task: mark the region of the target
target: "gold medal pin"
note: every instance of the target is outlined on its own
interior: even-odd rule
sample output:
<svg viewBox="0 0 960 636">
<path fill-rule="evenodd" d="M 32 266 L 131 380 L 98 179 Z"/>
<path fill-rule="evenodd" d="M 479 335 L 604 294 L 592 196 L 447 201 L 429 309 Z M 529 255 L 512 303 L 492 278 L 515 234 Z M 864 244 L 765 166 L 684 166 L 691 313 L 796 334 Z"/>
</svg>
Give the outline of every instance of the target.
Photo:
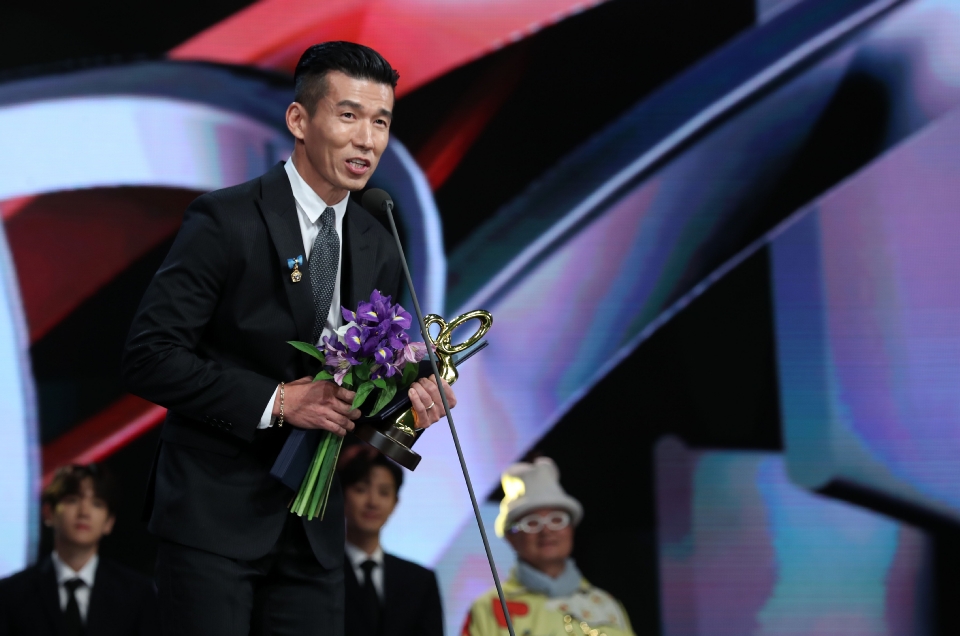
<svg viewBox="0 0 960 636">
<path fill-rule="evenodd" d="M 299 283 L 302 279 L 302 273 L 298 267 L 303 264 L 303 255 L 299 255 L 295 258 L 287 259 L 288 268 L 292 270 L 290 276 L 292 283 Z"/>
</svg>

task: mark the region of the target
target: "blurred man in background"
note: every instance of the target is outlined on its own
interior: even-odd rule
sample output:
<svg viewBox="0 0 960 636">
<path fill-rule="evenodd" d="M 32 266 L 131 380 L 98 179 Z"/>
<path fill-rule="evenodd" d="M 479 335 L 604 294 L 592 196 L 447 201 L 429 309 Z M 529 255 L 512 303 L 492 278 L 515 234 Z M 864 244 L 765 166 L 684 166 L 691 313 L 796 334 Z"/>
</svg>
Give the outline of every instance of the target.
<svg viewBox="0 0 960 636">
<path fill-rule="evenodd" d="M 156 594 L 153 584 L 144 577 L 98 555 L 101 538 L 111 533 L 115 520 L 115 488 L 109 474 L 95 464 L 84 466 L 71 465 L 60 469 L 41 496 L 43 522 L 53 532 L 53 553 L 37 564 L 0 582 L 0 636 L 97 636 L 101 634 L 115 636 L 152 636 L 159 633 Z"/>
<path fill-rule="evenodd" d="M 571 557 L 574 529 L 583 516 L 581 503 L 565 492 L 559 482 L 559 472 L 552 459 L 541 457 L 530 463 L 516 463 L 502 474 L 504 497 L 496 524 L 497 535 L 505 538 L 517 554 L 517 564 L 503 588 L 516 635 L 555 636 L 582 634 L 588 636 L 632 636 L 633 632 L 624 608 L 614 597 L 584 580 Z M 500 636 L 508 634 L 507 623 L 497 594 L 494 588 L 474 602 L 462 630 L 462 636 Z"/>
<path fill-rule="evenodd" d="M 443 636 L 442 606 L 436 578 L 433 572 L 416 564 L 385 553 L 380 544 L 380 533 L 396 506 L 403 475 L 399 467 L 372 449 L 361 445 L 344 450 L 347 459 L 341 471 L 341 480 L 344 490 L 344 506 L 346 522 L 346 636 Z"/>
</svg>

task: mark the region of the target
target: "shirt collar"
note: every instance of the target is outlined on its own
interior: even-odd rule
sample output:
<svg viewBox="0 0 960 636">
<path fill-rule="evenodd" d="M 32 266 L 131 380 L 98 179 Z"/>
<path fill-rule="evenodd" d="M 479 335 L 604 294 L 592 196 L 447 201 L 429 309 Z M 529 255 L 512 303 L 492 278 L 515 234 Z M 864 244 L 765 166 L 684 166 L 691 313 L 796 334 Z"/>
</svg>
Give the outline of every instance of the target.
<svg viewBox="0 0 960 636">
<path fill-rule="evenodd" d="M 354 568 L 358 568 L 364 562 L 368 560 L 373 560 L 378 566 L 382 568 L 384 559 L 384 553 L 381 546 L 378 546 L 374 553 L 369 555 L 362 549 L 346 541 L 345 547 L 347 555 Z"/>
<path fill-rule="evenodd" d="M 308 217 L 311 223 L 316 224 L 321 215 L 327 207 L 333 207 L 337 222 L 341 224 L 345 215 L 349 199 L 349 193 L 338 203 L 330 206 L 306 183 L 297 170 L 291 156 L 286 162 L 284 166 L 291 184 L 294 197 L 299 206 Z"/>
<path fill-rule="evenodd" d="M 53 551 L 51 555 L 57 578 L 58 584 L 62 585 L 65 582 L 74 578 L 80 578 L 88 588 L 92 588 L 94 584 L 96 572 L 99 560 L 99 556 L 95 554 L 78 572 L 73 570 L 69 565 L 62 561 L 56 551 Z"/>
</svg>

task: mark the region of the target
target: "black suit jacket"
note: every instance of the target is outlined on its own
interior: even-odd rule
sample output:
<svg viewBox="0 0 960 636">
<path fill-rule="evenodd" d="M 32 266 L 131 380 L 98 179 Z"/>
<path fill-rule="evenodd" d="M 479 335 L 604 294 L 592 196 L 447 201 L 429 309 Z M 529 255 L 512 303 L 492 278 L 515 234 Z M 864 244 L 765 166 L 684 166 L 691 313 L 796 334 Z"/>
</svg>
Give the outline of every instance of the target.
<svg viewBox="0 0 960 636">
<path fill-rule="evenodd" d="M 131 327 L 123 356 L 122 373 L 131 392 L 169 409 L 147 495 L 148 529 L 161 538 L 233 558 L 250 560 L 265 555 L 279 538 L 294 493 L 269 476 L 269 471 L 291 427 L 257 429 L 258 422 L 279 381 L 291 381 L 318 370 L 309 366 L 310 358 L 285 343 L 290 340 L 309 341 L 315 317 L 309 269 L 303 266 L 301 283 L 292 282 L 286 259 L 305 254 L 295 201 L 282 163 L 262 176 L 237 186 L 205 194 L 190 205 L 168 255 L 149 286 Z M 351 199 L 342 227 L 341 304 L 353 308 L 375 289 L 397 297 L 402 269 L 394 241 L 381 224 Z M 336 483 L 331 493 L 325 520 L 303 522 L 315 556 L 327 568 L 341 564 L 344 539 L 341 490 Z"/>
<path fill-rule="evenodd" d="M 382 630 L 380 634 L 370 634 L 363 619 L 361 588 L 352 567 L 345 567 L 346 608 L 345 613 L 345 636 L 443 636 L 443 619 L 442 606 L 436 577 L 432 571 L 414 563 L 385 553 L 384 558 L 384 601 L 382 619 Z"/>
<path fill-rule="evenodd" d="M 154 636 L 159 634 L 156 593 L 153 584 L 146 578 L 101 556 L 97 569 L 87 615 L 86 636 Z M 63 614 L 60 609 L 56 576 L 52 561 L 49 555 L 36 565 L 0 581 L 0 636 L 56 636 L 64 633 Z"/>
</svg>

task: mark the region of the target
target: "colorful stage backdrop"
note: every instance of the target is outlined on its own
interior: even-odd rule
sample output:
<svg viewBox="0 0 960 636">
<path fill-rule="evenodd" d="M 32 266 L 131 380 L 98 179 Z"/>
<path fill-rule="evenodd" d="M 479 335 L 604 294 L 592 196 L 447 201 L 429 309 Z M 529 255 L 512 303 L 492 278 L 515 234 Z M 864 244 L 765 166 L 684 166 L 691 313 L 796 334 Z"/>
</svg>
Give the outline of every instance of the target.
<svg viewBox="0 0 960 636">
<path fill-rule="evenodd" d="M 586 143 L 563 156 L 511 201 L 482 220 L 448 255 L 441 220 L 434 194 L 493 116 L 494 101 L 482 102 L 461 130 L 415 158 L 396 137 L 375 180 L 396 198 L 424 310 L 450 315 L 482 307 L 496 315 L 489 348 L 462 375 L 457 421 L 478 492 L 494 491 L 501 469 L 520 457 L 607 374 L 708 287 L 759 250 L 770 249 L 784 453 L 687 449 L 673 439 L 656 449 L 662 615 L 664 634 L 924 634 L 929 547 L 923 531 L 811 492 L 825 489 L 854 502 L 860 494 L 960 522 L 960 391 L 960 299 L 957 205 L 960 174 L 960 0 L 815 0 L 776 3 L 759 2 L 756 24 L 611 120 Z M 289 70 L 306 43 L 333 38 L 360 39 L 395 59 L 403 77 L 401 96 L 437 81 L 465 64 L 601 4 L 564 1 L 403 2 L 315 2 L 302 21 L 281 20 L 295 0 L 262 0 L 155 60 L 0 83 L 0 269 L 1 448 L 0 575 L 22 568 L 35 551 L 36 499 L 43 474 L 62 461 L 100 459 L 162 422 L 163 410 L 124 395 L 93 417 L 40 443 L 30 350 L 87 300 L 173 236 L 185 203 L 201 192 L 250 179 L 290 152 L 281 116 L 290 96 Z M 438 426 L 417 444 L 424 461 L 410 477 L 384 539 L 388 550 L 437 568 L 445 597 L 448 633 L 456 634 L 469 601 L 491 584 L 449 434 Z M 863 141 L 845 147 L 850 161 L 827 162 L 835 122 L 851 94 L 871 97 L 857 117 L 869 129 Z M 505 575 L 512 555 L 498 542 L 497 559 Z M 830 571 L 826 585 L 812 580 Z"/>
</svg>

